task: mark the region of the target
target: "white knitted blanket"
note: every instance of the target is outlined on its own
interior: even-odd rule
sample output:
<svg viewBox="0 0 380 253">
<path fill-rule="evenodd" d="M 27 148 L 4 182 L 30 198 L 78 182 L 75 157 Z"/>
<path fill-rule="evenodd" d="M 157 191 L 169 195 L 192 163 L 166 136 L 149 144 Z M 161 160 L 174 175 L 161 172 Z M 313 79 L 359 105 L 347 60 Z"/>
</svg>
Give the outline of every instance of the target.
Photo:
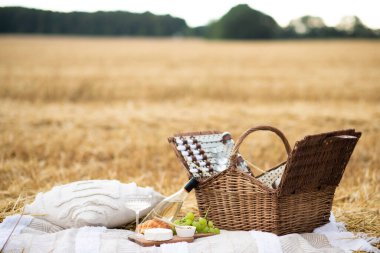
<svg viewBox="0 0 380 253">
<path fill-rule="evenodd" d="M 0 225 L 0 252 L 26 252 L 34 253 L 47 252 L 65 252 L 92 253 L 115 252 L 130 253 L 135 252 L 148 253 L 174 253 L 223 252 L 227 253 L 232 252 L 272 253 L 316 252 L 324 252 L 328 253 L 360 251 L 375 252 L 380 253 L 378 249 L 371 245 L 379 242 L 379 238 L 371 238 L 362 234 L 358 236 L 347 231 L 342 223 L 337 223 L 332 215 L 329 223 L 319 228 L 315 229 L 314 233 L 298 234 L 291 234 L 283 236 L 279 236 L 269 233 L 257 231 L 222 231 L 220 235 L 197 239 L 192 243 L 186 243 L 164 244 L 159 247 L 141 247 L 127 239 L 132 231 L 117 229 L 108 229 L 104 227 L 88 227 L 64 229 L 43 220 L 30 216 L 15 215 L 6 218 Z"/>
</svg>

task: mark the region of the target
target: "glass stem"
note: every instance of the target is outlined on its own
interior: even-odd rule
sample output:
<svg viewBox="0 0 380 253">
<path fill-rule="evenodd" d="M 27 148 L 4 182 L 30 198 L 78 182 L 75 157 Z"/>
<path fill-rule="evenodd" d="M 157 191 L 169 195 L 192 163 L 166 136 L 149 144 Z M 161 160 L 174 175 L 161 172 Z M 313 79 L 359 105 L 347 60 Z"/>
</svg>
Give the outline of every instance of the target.
<svg viewBox="0 0 380 253">
<path fill-rule="evenodd" d="M 136 211 L 136 227 L 135 232 L 138 233 L 139 218 L 139 212 L 141 211 Z"/>
</svg>

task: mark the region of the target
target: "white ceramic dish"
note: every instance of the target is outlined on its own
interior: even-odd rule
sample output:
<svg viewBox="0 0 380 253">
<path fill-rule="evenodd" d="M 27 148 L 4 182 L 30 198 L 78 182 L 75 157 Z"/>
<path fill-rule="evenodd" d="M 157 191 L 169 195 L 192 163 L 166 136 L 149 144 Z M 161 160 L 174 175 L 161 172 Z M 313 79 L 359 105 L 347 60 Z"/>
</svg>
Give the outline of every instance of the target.
<svg viewBox="0 0 380 253">
<path fill-rule="evenodd" d="M 194 226 L 175 226 L 176 231 L 178 236 L 181 237 L 193 237 L 195 233 L 196 227 Z"/>
</svg>

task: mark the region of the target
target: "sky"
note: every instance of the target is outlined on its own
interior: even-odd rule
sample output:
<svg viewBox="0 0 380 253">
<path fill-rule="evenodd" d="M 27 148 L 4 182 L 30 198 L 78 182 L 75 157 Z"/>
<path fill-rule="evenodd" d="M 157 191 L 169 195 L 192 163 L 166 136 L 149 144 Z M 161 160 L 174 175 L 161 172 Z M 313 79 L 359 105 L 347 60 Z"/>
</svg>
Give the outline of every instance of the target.
<svg viewBox="0 0 380 253">
<path fill-rule="evenodd" d="M 192 27 L 204 25 L 223 16 L 230 8 L 238 4 L 245 3 L 255 9 L 270 15 L 282 26 L 286 26 L 290 20 L 306 15 L 319 16 L 330 26 L 335 26 L 343 16 L 357 15 L 367 27 L 378 29 L 380 28 L 380 0 L 245 0 L 193 0 L 189 1 L 179 0 L 0 0 L 0 6 L 19 6 L 30 7 L 48 10 L 67 12 L 74 11 L 87 11 L 92 12 L 100 10 L 108 11 L 115 10 L 123 10 L 133 12 L 142 12 L 149 11 L 155 14 L 168 14 L 185 19 L 188 25 Z"/>
</svg>

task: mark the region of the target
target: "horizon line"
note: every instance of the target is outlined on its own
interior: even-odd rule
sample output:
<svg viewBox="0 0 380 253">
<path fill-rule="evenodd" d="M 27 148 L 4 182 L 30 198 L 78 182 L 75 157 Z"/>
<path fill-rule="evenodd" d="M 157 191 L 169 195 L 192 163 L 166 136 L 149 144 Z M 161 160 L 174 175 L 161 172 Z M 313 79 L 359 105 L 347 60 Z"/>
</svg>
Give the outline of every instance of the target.
<svg viewBox="0 0 380 253">
<path fill-rule="evenodd" d="M 183 19 L 188 27 L 191 28 L 203 27 L 207 26 L 214 21 L 216 21 L 223 17 L 227 12 L 217 19 L 215 20 L 211 20 L 207 23 L 203 25 L 194 26 L 190 26 L 185 18 L 177 16 L 174 15 L 169 13 L 163 14 L 157 14 L 154 12 L 147 10 L 143 12 L 135 12 L 127 10 L 118 9 L 112 10 L 96 10 L 92 11 L 74 10 L 65 11 L 63 10 L 55 10 L 44 8 L 40 8 L 27 6 L 17 5 L 9 5 L 1 6 L 0 4 L 0 8 L 4 8 L 11 7 L 31 9 L 37 10 L 48 11 L 59 13 L 70 13 L 79 12 L 86 13 L 109 12 L 125 12 L 137 14 L 149 13 L 153 14 L 157 16 L 170 16 L 174 18 L 178 18 Z M 308 16 L 321 18 L 324 23 L 325 21 L 322 17 L 313 15 L 306 14 L 292 19 L 289 22 L 286 26 L 281 25 L 274 17 L 262 11 L 253 8 L 248 5 L 251 9 L 258 11 L 273 18 L 280 27 L 285 28 L 287 27 L 292 20 L 296 20 L 303 17 Z M 364 25 L 372 30 L 380 30 L 380 26 L 376 28 L 368 26 L 359 16 L 355 15 L 349 15 L 350 17 L 354 16 L 359 18 Z M 330 26 L 325 24 L 326 27 L 336 27 L 339 23 L 334 26 Z M 341 19 L 342 19 L 348 16 L 342 16 Z M 237 5 L 234 6 L 230 8 L 230 9 L 237 6 Z"/>
</svg>

